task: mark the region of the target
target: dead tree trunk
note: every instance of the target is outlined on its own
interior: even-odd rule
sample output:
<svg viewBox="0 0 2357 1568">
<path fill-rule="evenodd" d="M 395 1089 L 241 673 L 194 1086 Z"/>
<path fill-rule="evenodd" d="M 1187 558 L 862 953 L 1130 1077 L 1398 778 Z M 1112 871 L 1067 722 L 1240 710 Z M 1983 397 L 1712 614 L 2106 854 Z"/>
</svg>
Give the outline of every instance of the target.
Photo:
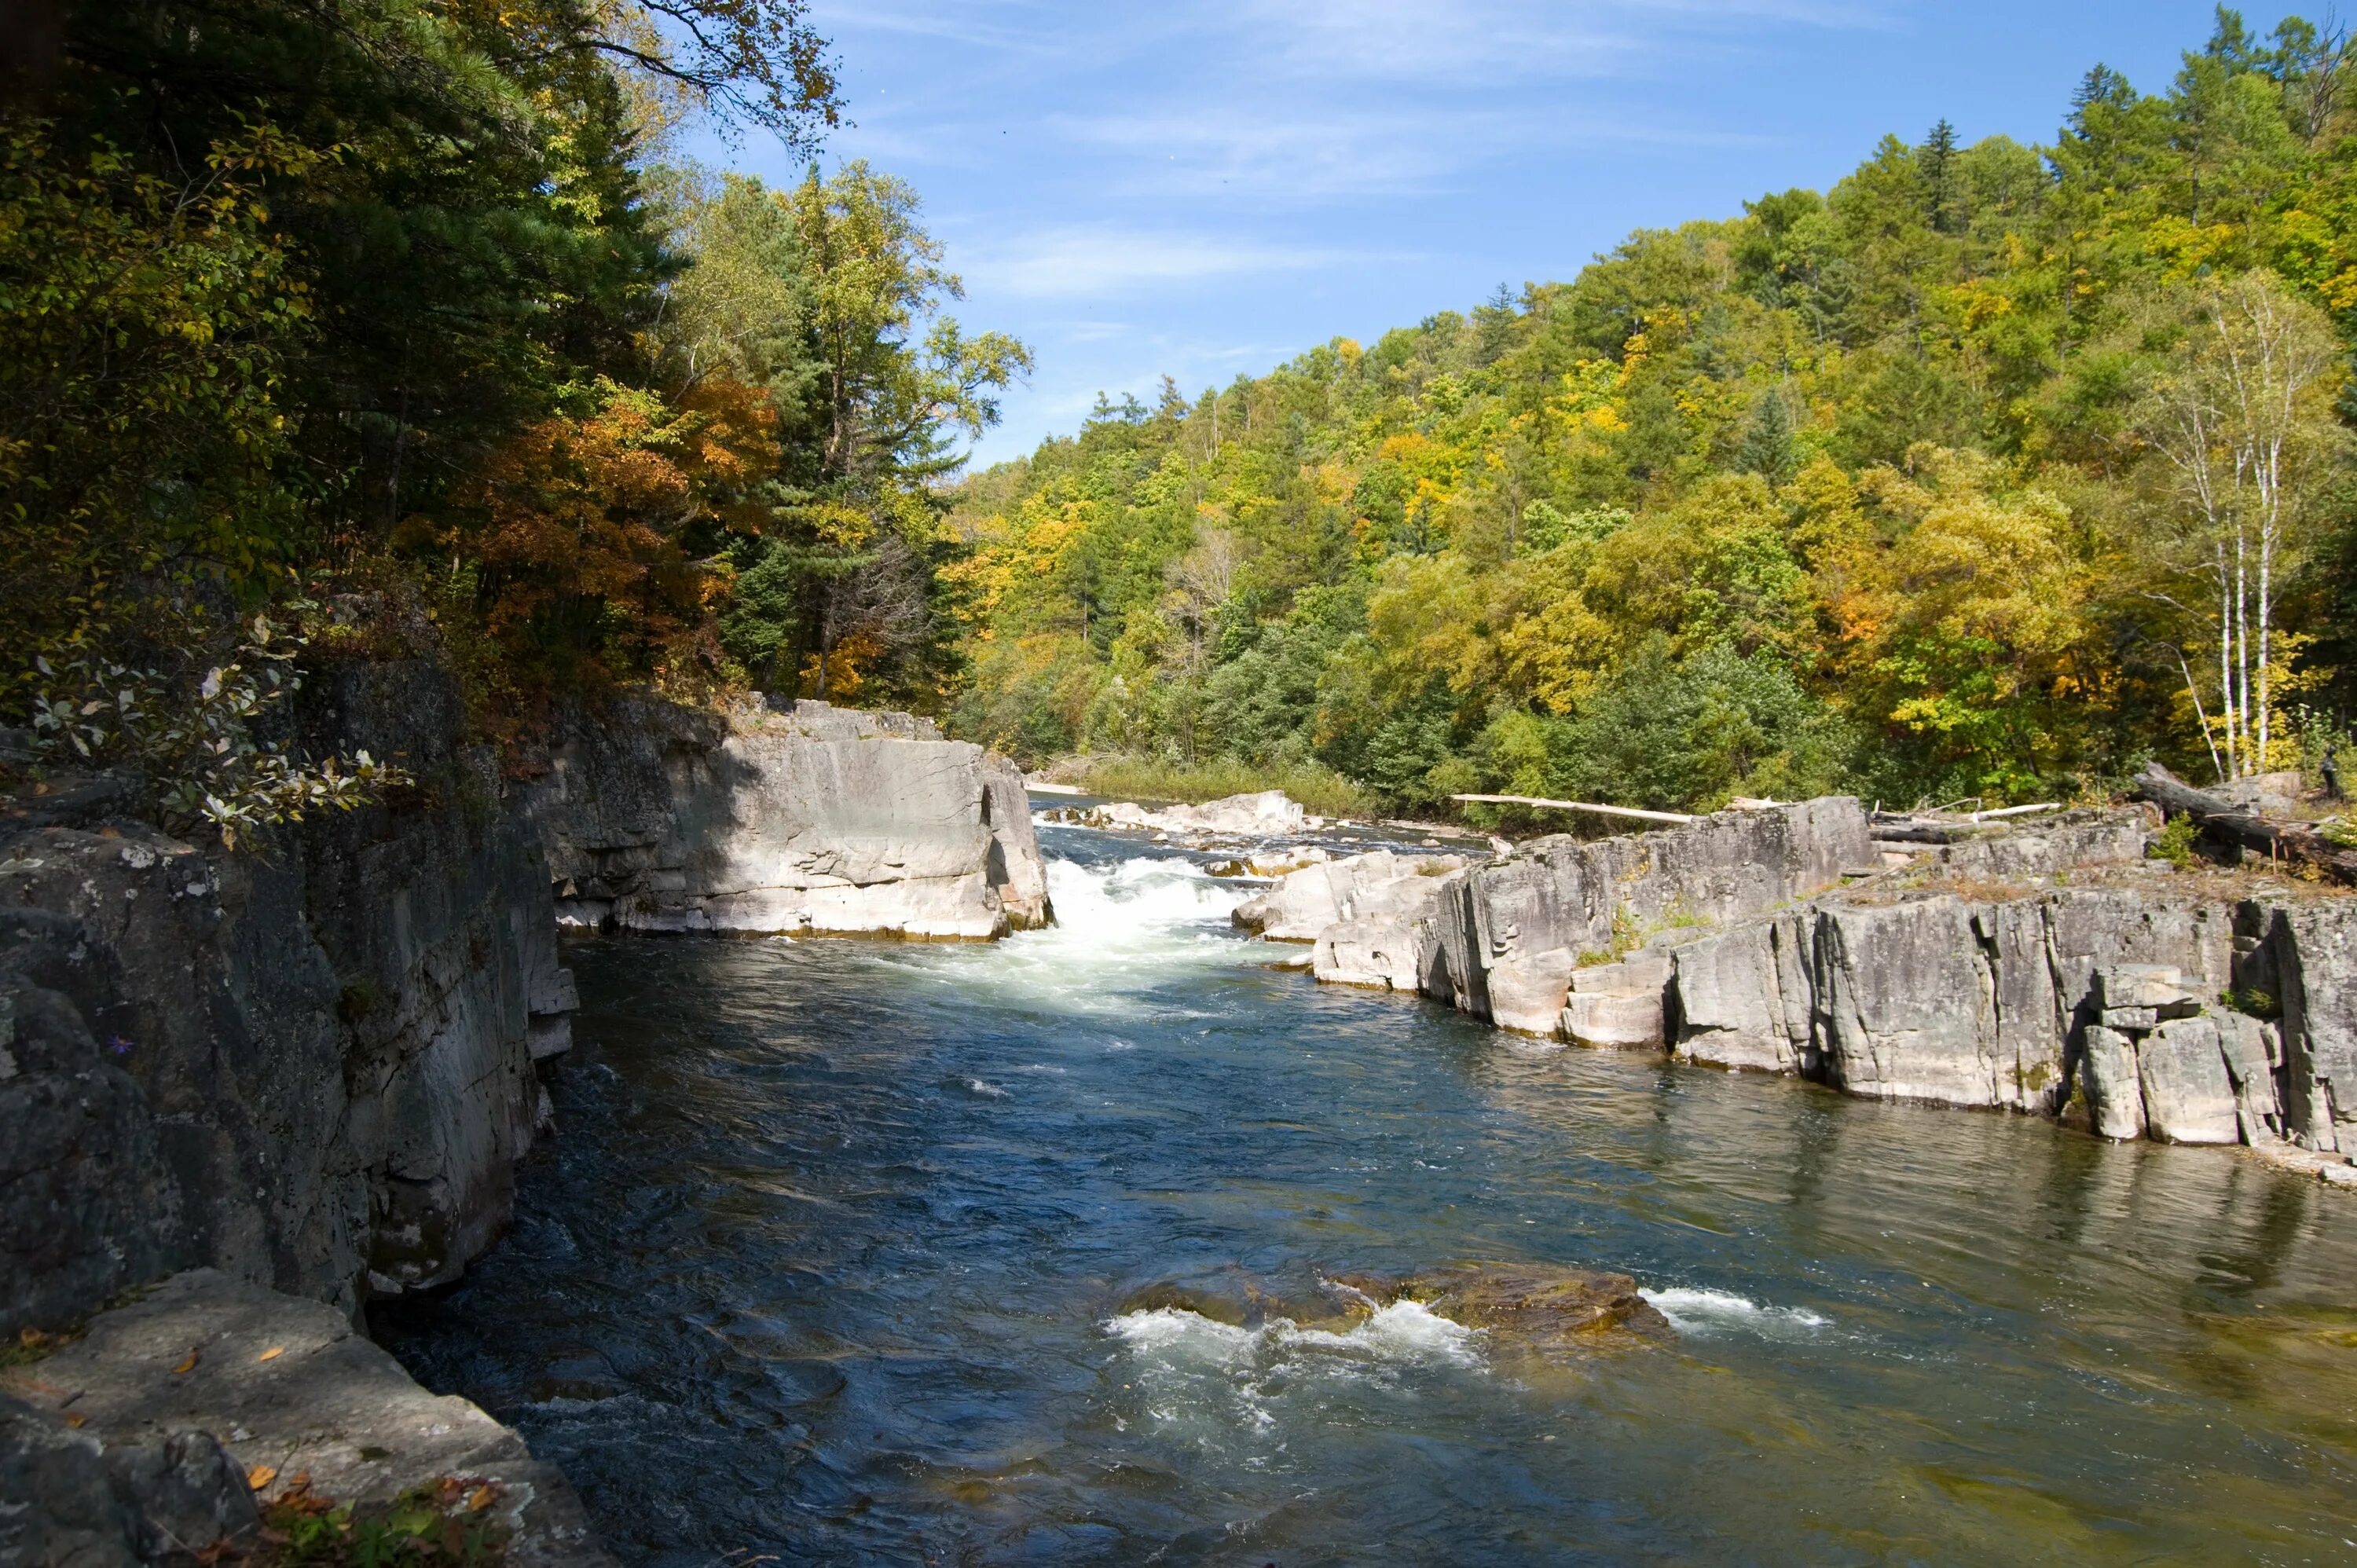
<svg viewBox="0 0 2357 1568">
<path fill-rule="evenodd" d="M 2190 815 L 2209 837 L 2270 858 L 2314 865 L 2336 881 L 2357 886 L 2357 852 L 2335 845 L 2305 823 L 2270 823 L 2255 812 L 2189 786 L 2156 762 L 2139 775 L 2131 792 L 2136 798 L 2152 802 L 2170 816 Z"/>
</svg>

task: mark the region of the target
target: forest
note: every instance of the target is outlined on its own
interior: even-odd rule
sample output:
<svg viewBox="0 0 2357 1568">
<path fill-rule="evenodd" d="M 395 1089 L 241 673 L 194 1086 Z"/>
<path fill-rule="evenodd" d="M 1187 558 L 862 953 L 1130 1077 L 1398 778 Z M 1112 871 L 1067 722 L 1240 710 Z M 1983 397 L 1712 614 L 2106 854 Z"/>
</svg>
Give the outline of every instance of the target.
<svg viewBox="0 0 2357 1568">
<path fill-rule="evenodd" d="M 953 709 L 959 729 L 1036 761 L 1075 751 L 1142 762 L 1114 776 L 1286 779 L 1307 796 L 1427 809 L 1476 790 L 1682 809 L 1841 789 L 1896 802 L 2050 800 L 2107 791 L 2154 757 L 2203 779 L 2319 763 L 2343 730 L 2357 657 L 2348 368 L 2357 332 L 2357 120 L 2345 38 L 2293 18 L 2263 39 L 2222 8 L 2213 35 L 2157 94 L 2099 65 L 2087 72 L 2050 146 L 1960 141 L 1944 119 L 1912 145 L 1890 135 L 1832 190 L 1769 192 L 1735 216 L 1637 232 L 1565 282 L 1532 284 L 1362 344 L 1342 338 L 1190 401 L 1167 381 L 1156 403 L 1103 401 L 1079 434 L 963 482 L 953 512 L 971 674 Z"/>
<path fill-rule="evenodd" d="M 2050 145 L 1889 137 L 1832 190 L 1764 194 L 1739 215 L 1638 233 L 1577 273 L 1203 392 L 1114 401 L 1025 460 L 967 474 L 960 454 L 1031 365 L 1024 344 L 956 321 L 961 286 L 905 180 L 822 152 L 843 113 L 831 51 L 795 0 L 34 0 L 12 9 L 0 119 L 0 725 L 30 734 L 33 763 L 129 767 L 166 820 L 247 831 L 383 779 L 382 760 L 284 755 L 264 715 L 288 671 L 330 658 L 434 657 L 457 671 L 474 731 L 520 776 L 540 768 L 553 724 L 629 686 L 712 703 L 748 691 L 923 711 L 1034 766 L 1077 756 L 1178 789 L 1265 780 L 1329 802 L 1428 811 L 1478 789 L 1679 808 L 1841 788 L 1888 800 L 2023 800 L 2106 790 L 2151 757 L 2205 779 L 2315 763 L 2340 743 L 2357 676 L 2357 518 L 2348 378 L 2357 320 L 2357 107 L 2345 35 L 2293 19 L 2260 38 L 2231 10 L 2161 92 L 2090 70 Z M 808 171 L 782 188 L 698 165 L 681 149 L 705 130 L 783 139 Z"/>
<path fill-rule="evenodd" d="M 831 54 L 797 0 L 30 0 L 7 17 L 0 220 L 0 719 L 31 735 L 30 766 L 106 765 L 145 779 L 165 821 L 246 831 L 388 782 L 385 759 L 301 757 L 282 749 L 269 709 L 322 659 L 434 658 L 457 671 L 476 736 L 528 774 L 557 715 L 636 684 L 704 703 L 748 688 L 941 706 L 961 668 L 946 567 L 963 553 L 943 528 L 956 432 L 984 429 L 1028 352 L 1003 334 L 964 334 L 943 308 L 960 295 L 907 183 L 854 160 L 822 172 L 822 139 L 841 116 Z M 699 129 L 780 139 L 810 161 L 790 189 L 698 166 L 678 150 Z"/>
</svg>

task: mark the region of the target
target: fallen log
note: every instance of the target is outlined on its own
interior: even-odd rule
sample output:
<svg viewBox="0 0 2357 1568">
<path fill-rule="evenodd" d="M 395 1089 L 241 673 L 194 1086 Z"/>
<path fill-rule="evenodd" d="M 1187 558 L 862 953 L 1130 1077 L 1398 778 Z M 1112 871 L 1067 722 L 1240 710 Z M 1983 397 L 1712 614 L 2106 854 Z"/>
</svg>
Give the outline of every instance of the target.
<svg viewBox="0 0 2357 1568">
<path fill-rule="evenodd" d="M 1876 840 L 1900 843 L 1942 845 L 1952 844 L 1977 836 L 1970 824 L 1950 824 L 1878 821 L 1869 826 L 1869 836 Z"/>
<path fill-rule="evenodd" d="M 1688 823 L 1698 820 L 1691 814 L 1659 811 L 1592 803 L 1506 795 L 1475 794 L 1455 794 L 1450 799 L 1461 802 L 1511 804 L 1539 808 L 1574 811 L 1678 824 Z"/>
<path fill-rule="evenodd" d="M 2313 865 L 2337 881 L 2357 886 L 2357 852 L 2333 843 L 2305 823 L 2270 822 L 2254 811 L 2193 788 L 2155 762 L 2137 777 L 2131 790 L 2132 797 L 2158 805 L 2167 816 L 2190 816 L 2206 835 L 2252 854 Z"/>
</svg>

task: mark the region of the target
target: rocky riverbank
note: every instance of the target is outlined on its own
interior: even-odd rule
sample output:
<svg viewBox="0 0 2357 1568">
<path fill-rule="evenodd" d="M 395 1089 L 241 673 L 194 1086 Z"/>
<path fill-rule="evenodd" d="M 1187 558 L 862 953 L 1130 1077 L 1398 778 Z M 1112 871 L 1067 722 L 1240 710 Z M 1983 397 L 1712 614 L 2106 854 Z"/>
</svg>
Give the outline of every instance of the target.
<svg viewBox="0 0 2357 1568">
<path fill-rule="evenodd" d="M 1007 764 L 904 715 L 856 714 L 814 704 L 716 715 L 640 697 L 572 727 L 540 781 L 511 782 L 488 747 L 468 744 L 457 685 L 432 659 L 335 661 L 311 672 L 292 721 L 300 745 L 394 759 L 414 780 L 382 803 L 317 819 L 233 855 L 174 839 L 132 815 L 125 779 L 54 775 L 0 805 L 0 1337 L 38 1336 L 89 1322 L 88 1337 L 0 1408 L 0 1472 L 64 1510 L 0 1519 L 0 1563 L 139 1561 L 208 1520 L 231 1533 L 253 1515 L 237 1477 L 259 1461 L 244 1395 L 224 1383 L 217 1402 L 92 1394 L 106 1379 L 147 1377 L 123 1335 L 188 1338 L 194 1359 L 230 1319 L 342 1348 L 272 1366 L 267 1402 L 322 1497 L 350 1479 L 362 1503 L 426 1483 L 447 1462 L 497 1477 L 530 1462 L 519 1441 L 460 1400 L 417 1420 L 468 1441 L 404 1450 L 367 1436 L 369 1423 L 428 1398 L 351 1329 L 366 1301 L 452 1281 L 508 1224 L 515 1164 L 550 1127 L 541 1073 L 569 1048 L 575 986 L 557 949 L 560 919 L 641 929 L 846 931 L 983 939 L 1050 918 L 1021 777 Z M 542 1466 L 492 1489 L 541 1501 L 507 1522 L 511 1561 L 597 1560 L 562 1479 Z M 331 1430 L 393 1456 L 371 1471 L 317 1447 Z M 105 1313 L 109 1302 L 177 1274 L 157 1302 Z M 213 1381 L 182 1371 L 156 1388 L 184 1391 Z"/>
<path fill-rule="evenodd" d="M 1509 1029 L 1578 1045 L 1660 1048 L 1697 1063 L 1799 1075 L 1855 1095 L 2048 1114 L 2108 1137 L 2251 1144 L 2340 1182 L 2357 1177 L 2344 1155 L 2357 1148 L 2357 898 L 2291 876 L 2173 866 L 2146 855 L 2157 821 L 2141 807 L 2075 811 L 1937 847 L 1881 841 L 1856 800 L 1830 799 L 1714 816 L 1664 831 L 1596 840 L 1543 837 L 1485 863 L 1381 852 L 1315 865 L 1283 877 L 1236 918 L 1270 939 L 1314 943 L 1309 965 L 1319 980 L 1417 992 Z"/>
</svg>

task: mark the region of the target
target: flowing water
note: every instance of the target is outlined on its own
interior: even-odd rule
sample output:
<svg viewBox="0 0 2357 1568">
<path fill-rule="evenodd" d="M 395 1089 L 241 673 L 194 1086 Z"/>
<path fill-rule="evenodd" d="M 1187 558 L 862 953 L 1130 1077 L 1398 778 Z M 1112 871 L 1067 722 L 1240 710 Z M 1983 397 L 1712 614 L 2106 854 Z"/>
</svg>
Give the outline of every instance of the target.
<svg viewBox="0 0 2357 1568">
<path fill-rule="evenodd" d="M 522 1172 L 514 1232 L 444 1297 L 379 1314 L 377 1330 L 425 1383 L 476 1399 L 569 1473 L 616 1554 L 638 1563 L 1258 1563 L 2357 1562 L 2357 1202 L 2222 1151 L 2106 1145 L 2027 1118 L 1853 1101 L 1796 1082 L 1681 1068 L 1647 1054 L 1539 1050 L 1414 1000 L 1319 987 L 1227 928 L 1242 889 L 1102 834 L 1045 832 L 1060 926 L 986 948 L 809 941 L 605 940 L 574 949 L 585 1006 L 554 1091 L 559 1130 Z M 1324 1280 L 1341 1271 L 1404 1273 L 1466 1259 L 1577 1264 L 1631 1273 L 1680 1330 L 1674 1340 L 1549 1359 L 1405 1303 L 1353 1326 L 1309 1321 Z M 1214 1300 L 1280 1303 L 1231 1324 Z"/>
</svg>

